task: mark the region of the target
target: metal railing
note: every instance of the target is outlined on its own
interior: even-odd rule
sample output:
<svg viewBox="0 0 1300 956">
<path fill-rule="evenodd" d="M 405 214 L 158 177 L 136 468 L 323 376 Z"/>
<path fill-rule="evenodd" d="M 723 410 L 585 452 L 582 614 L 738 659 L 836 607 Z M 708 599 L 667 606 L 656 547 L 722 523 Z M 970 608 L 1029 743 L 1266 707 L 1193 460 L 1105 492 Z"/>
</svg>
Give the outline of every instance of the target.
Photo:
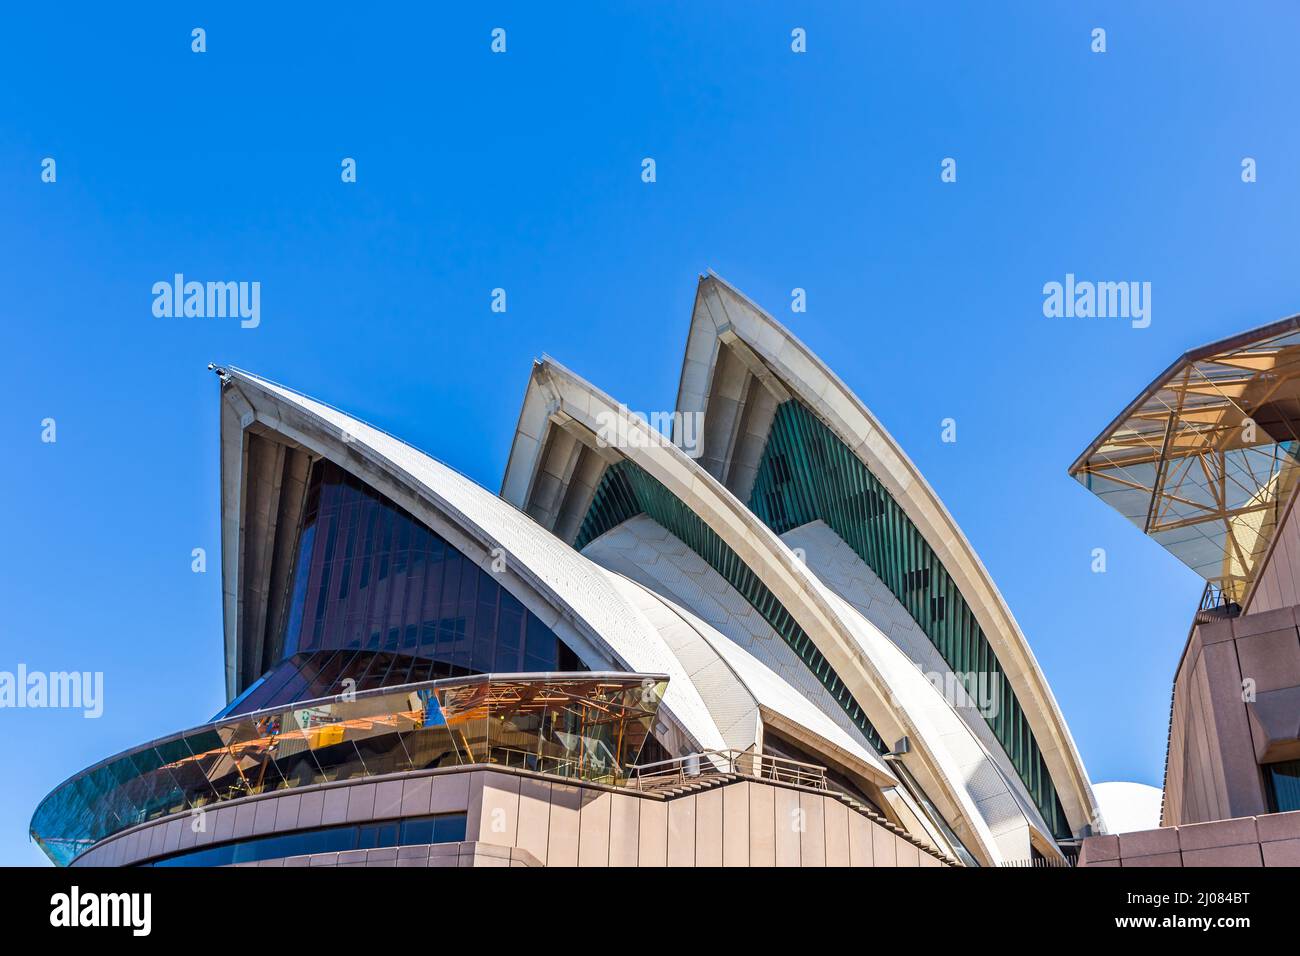
<svg viewBox="0 0 1300 956">
<path fill-rule="evenodd" d="M 541 754 L 516 748 L 493 746 L 486 757 L 489 764 L 564 777 L 585 779 L 600 783 L 615 783 L 621 772 L 620 768 L 612 762 L 602 767 L 595 767 L 590 757 L 572 757 Z"/>
<path fill-rule="evenodd" d="M 713 776 L 732 774 L 824 790 L 828 789 L 825 767 L 781 757 L 756 753 L 750 750 L 710 750 L 647 764 L 628 767 L 625 785 L 639 789 L 656 789 L 704 781 Z"/>
<path fill-rule="evenodd" d="M 1041 857 L 1039 858 L 1006 860 L 1000 863 L 1000 867 L 1015 868 L 1071 868 L 1075 866 L 1074 862 L 1065 859 Z"/>
<path fill-rule="evenodd" d="M 1238 616 L 1241 612 L 1241 606 L 1215 582 L 1207 582 L 1197 611 L 1194 617 L 1193 627 L 1198 624 L 1210 623 L 1214 621 Z"/>
</svg>

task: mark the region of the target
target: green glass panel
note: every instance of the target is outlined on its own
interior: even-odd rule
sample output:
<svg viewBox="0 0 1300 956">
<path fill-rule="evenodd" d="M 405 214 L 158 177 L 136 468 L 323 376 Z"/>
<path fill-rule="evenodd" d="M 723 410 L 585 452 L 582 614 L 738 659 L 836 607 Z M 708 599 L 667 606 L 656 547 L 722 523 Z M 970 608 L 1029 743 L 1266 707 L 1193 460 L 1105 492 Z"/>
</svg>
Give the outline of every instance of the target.
<svg viewBox="0 0 1300 956">
<path fill-rule="evenodd" d="M 1068 823 L 1027 720 L 984 634 L 974 621 L 971 610 L 926 541 L 885 487 L 844 443 L 806 407 L 793 398 L 778 406 L 749 500 L 749 508 L 778 535 L 818 519 L 824 521 L 875 572 L 908 611 L 955 673 L 988 675 L 990 686 L 1008 688 L 996 713 L 984 716 L 1051 830 L 1059 839 L 1070 836 Z"/>
<path fill-rule="evenodd" d="M 888 751 L 884 741 L 812 641 L 760 579 L 697 513 L 690 509 L 658 481 L 632 462 L 625 460 L 608 467 L 602 477 L 574 544 L 579 551 L 598 536 L 642 512 L 677 537 L 716 571 L 741 595 L 788 644 L 837 701 L 869 744 L 880 754 Z"/>
</svg>

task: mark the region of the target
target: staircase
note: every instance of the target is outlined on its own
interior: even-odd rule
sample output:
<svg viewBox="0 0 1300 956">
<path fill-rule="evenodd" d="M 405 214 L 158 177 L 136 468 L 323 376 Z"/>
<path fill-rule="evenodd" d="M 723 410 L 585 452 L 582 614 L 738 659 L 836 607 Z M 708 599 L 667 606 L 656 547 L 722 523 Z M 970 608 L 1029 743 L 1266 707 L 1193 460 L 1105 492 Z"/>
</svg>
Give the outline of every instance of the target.
<svg viewBox="0 0 1300 956">
<path fill-rule="evenodd" d="M 704 774 L 697 776 L 677 777 L 648 781 L 637 789 L 644 793 L 659 794 L 669 798 L 714 789 L 746 778 L 743 774 L 730 772 Z"/>
</svg>

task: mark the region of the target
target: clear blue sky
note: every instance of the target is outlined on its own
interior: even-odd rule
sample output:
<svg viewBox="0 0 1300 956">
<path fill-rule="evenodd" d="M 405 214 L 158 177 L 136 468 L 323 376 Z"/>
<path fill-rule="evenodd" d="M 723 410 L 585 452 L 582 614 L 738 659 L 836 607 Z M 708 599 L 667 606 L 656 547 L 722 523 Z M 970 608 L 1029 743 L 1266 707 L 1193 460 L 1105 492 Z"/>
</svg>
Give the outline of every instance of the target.
<svg viewBox="0 0 1300 956">
<path fill-rule="evenodd" d="M 975 545 L 1021 623 L 1067 717 L 1093 780 L 1161 781 L 1171 680 L 1201 582 L 1065 475 L 1071 460 L 1156 373 L 1187 348 L 1300 310 L 1294 243 L 1300 171 L 1294 53 L 1300 11 L 1285 3 L 693 3 L 427 5 L 436 12 L 213 4 L 61 12 L 11 4 L 0 30 L 0 275 L 4 336 L 0 669 L 104 671 L 105 715 L 92 721 L 75 712 L 0 710 L 0 864 L 44 860 L 25 832 L 37 801 L 66 776 L 113 752 L 204 720 L 222 705 L 217 383 L 206 363 L 234 363 L 324 399 L 407 439 L 497 490 L 532 357 L 546 351 L 640 410 L 672 407 L 697 273 L 711 266 L 791 326 L 869 405 L 923 471 Z M 1041 286 L 1065 276 L 1152 282 L 1153 324 L 1140 331 L 1119 320 L 1043 318 Z M 233 319 L 155 319 L 150 287 L 178 272 L 197 279 L 261 281 L 261 327 L 242 331 Z M 207 575 L 190 573 L 193 547 L 213 557 Z M 1109 573 L 1090 573 L 1092 548 L 1108 549 Z M 491 55 L 489 32 L 505 27 L 509 52 Z M 958 159 L 958 183 L 940 183 L 942 158 Z M 791 28 L 807 28 L 808 53 L 790 52 Z M 357 159 L 358 183 L 340 183 L 340 160 Z M 1108 53 L 1090 53 L 1090 30 L 1106 28 Z M 942 418 L 958 420 L 958 443 L 940 443 Z M 192 27 L 206 27 L 208 52 L 190 53 Z M 507 288 L 509 312 L 490 312 L 490 291 Z M 807 289 L 808 313 L 789 312 L 793 287 Z M 1258 183 L 1240 182 L 1244 156 L 1258 159 Z M 57 444 L 39 441 L 43 418 L 57 419 Z M 658 182 L 642 184 L 640 161 L 656 158 Z M 45 156 L 57 160 L 57 183 L 40 182 Z"/>
</svg>

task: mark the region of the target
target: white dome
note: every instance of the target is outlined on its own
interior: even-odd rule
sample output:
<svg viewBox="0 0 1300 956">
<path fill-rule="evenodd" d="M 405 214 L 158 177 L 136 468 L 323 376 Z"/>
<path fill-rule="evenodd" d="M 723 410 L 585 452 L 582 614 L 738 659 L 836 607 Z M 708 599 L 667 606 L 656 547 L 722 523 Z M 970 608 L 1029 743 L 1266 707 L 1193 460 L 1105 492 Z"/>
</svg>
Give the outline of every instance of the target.
<svg viewBox="0 0 1300 956">
<path fill-rule="evenodd" d="M 1093 789 L 1107 832 L 1112 834 L 1154 829 L 1160 827 L 1160 816 L 1162 792 L 1159 788 L 1134 782 L 1106 782 L 1093 784 Z"/>
</svg>

